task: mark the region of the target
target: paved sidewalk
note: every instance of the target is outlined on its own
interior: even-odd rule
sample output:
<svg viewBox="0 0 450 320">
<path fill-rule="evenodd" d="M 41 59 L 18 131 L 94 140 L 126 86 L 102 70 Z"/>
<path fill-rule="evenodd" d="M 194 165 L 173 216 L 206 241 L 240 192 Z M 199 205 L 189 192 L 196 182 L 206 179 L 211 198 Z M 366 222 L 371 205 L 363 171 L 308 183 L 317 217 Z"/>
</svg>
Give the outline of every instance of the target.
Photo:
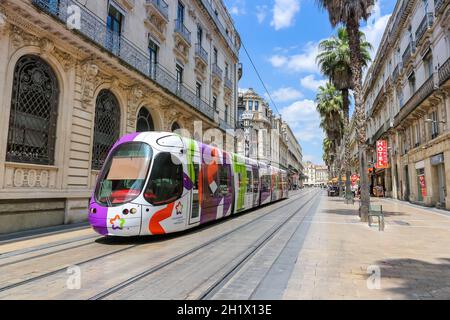
<svg viewBox="0 0 450 320">
<path fill-rule="evenodd" d="M 346 205 L 342 199 L 323 196 L 321 204 L 313 219 L 287 288 L 284 295 L 284 299 L 450 299 L 450 217 L 425 208 L 417 208 L 397 202 L 373 199 L 373 203 L 382 204 L 385 215 L 386 226 L 384 232 L 379 232 L 377 227 L 369 228 L 367 224 L 360 222 L 357 211 L 359 204 Z M 376 276 L 371 276 L 368 270 L 380 271 L 380 289 L 369 289 L 368 284 L 373 288 L 377 286 Z"/>
</svg>

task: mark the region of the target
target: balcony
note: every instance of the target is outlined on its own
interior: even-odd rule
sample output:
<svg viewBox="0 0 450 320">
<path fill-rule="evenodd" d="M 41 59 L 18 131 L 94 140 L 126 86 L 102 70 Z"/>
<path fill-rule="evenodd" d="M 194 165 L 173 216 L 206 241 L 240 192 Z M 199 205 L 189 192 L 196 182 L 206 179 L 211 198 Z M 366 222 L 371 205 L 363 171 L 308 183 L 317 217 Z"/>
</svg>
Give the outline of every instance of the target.
<svg viewBox="0 0 450 320">
<path fill-rule="evenodd" d="M 146 6 L 149 11 L 155 14 L 161 15 L 159 16 L 167 21 L 168 21 L 169 14 L 168 11 L 168 4 L 163 0 L 146 0 Z"/>
<path fill-rule="evenodd" d="M 435 11 L 436 15 L 440 13 L 441 9 L 443 9 L 445 6 L 446 0 L 434 0 L 435 7 Z"/>
<path fill-rule="evenodd" d="M 431 28 L 433 24 L 434 20 L 433 15 L 432 13 L 427 13 L 424 17 L 416 31 L 415 36 L 416 40 L 416 44 L 419 44 L 421 41 L 427 30 Z"/>
<path fill-rule="evenodd" d="M 224 80 L 225 88 L 226 88 L 230 90 L 231 92 L 233 89 L 233 84 L 232 80 L 227 77 L 225 77 L 225 82 Z"/>
<path fill-rule="evenodd" d="M 406 117 L 414 111 L 417 107 L 421 105 L 424 100 L 425 100 L 434 92 L 435 88 L 434 83 L 434 78 L 432 74 L 425 82 L 413 95 L 401 109 L 395 118 L 395 126 L 399 125 Z"/>
<path fill-rule="evenodd" d="M 124 66 L 133 70 L 177 96 L 186 103 L 210 119 L 214 121 L 214 111 L 211 105 L 197 97 L 194 90 L 178 83 L 175 76 L 159 65 L 150 65 L 150 57 L 148 52 L 142 50 L 122 35 L 116 33 L 112 33 L 108 30 L 105 22 L 85 7 L 79 5 L 81 16 L 81 28 L 73 32 L 92 42 L 92 43 L 114 55 Z M 32 0 L 32 3 L 39 9 L 61 22 L 61 27 L 66 27 L 66 22 L 68 18 L 67 8 L 72 5 L 77 5 L 77 2 L 73 0 L 59 0 L 58 3 L 45 0 Z M 85 43 L 90 46 L 90 41 Z"/>
<path fill-rule="evenodd" d="M 371 117 L 378 108 L 382 99 L 384 98 L 385 94 L 385 85 L 383 85 L 379 91 L 372 105 L 372 107 L 369 112 L 369 117 Z"/>
<path fill-rule="evenodd" d="M 215 12 L 210 2 L 212 2 L 209 0 L 199 0 L 206 10 L 214 22 L 218 29 L 221 34 L 227 43 L 229 47 L 237 57 L 239 54 L 239 48 L 237 44 L 235 44 L 229 34 L 227 34 L 226 29 L 222 24 Z"/>
<path fill-rule="evenodd" d="M 175 28 L 174 30 L 176 34 L 180 35 L 189 46 L 191 45 L 191 33 L 186 27 L 183 23 L 183 22 L 177 19 L 176 21 L 175 19 Z"/>
<path fill-rule="evenodd" d="M 443 85 L 444 83 L 450 79 L 450 58 L 448 58 L 446 62 L 439 68 L 439 85 Z"/>
<path fill-rule="evenodd" d="M 393 72 L 392 78 L 395 85 L 395 83 L 396 83 L 399 76 L 400 71 L 401 67 L 400 63 L 399 65 L 398 63 Z"/>
<path fill-rule="evenodd" d="M 221 80 L 219 81 L 222 81 L 223 77 L 223 71 L 215 62 L 212 67 L 212 72 L 213 76 Z"/>
<path fill-rule="evenodd" d="M 205 49 L 201 46 L 202 45 L 198 43 L 197 42 L 195 51 L 196 57 L 200 58 L 205 65 L 209 64 L 208 63 L 208 54 Z"/>
<path fill-rule="evenodd" d="M 407 66 L 411 57 L 415 52 L 415 45 L 414 41 L 411 41 L 408 45 L 404 52 L 402 56 L 402 63 L 404 67 L 408 67 Z"/>
</svg>

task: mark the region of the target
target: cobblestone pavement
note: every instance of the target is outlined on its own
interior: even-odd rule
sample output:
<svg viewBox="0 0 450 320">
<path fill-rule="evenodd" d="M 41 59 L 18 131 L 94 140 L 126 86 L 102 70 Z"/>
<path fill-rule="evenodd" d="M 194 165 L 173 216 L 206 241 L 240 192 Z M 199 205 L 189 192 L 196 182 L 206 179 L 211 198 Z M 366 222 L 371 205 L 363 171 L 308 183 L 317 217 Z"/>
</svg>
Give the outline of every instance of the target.
<svg viewBox="0 0 450 320">
<path fill-rule="evenodd" d="M 298 254 L 296 263 L 283 298 L 289 299 L 450 299 L 450 216 L 439 213 L 435 210 L 418 207 L 385 199 L 372 199 L 374 204 L 381 204 L 385 213 L 386 226 L 384 232 L 380 232 L 376 226 L 371 227 L 360 222 L 357 212 L 359 204 L 346 205 L 342 199 L 322 196 L 322 202 L 315 215 L 311 217 L 311 224 L 302 247 Z M 380 277 L 378 282 L 378 272 Z"/>
</svg>

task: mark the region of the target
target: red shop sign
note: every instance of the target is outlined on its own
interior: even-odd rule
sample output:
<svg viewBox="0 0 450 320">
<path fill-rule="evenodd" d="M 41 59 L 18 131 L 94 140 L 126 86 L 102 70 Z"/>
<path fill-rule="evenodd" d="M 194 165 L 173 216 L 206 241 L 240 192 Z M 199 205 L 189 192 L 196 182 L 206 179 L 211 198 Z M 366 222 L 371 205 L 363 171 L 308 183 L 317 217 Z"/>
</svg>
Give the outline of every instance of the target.
<svg viewBox="0 0 450 320">
<path fill-rule="evenodd" d="M 385 140 L 378 140 L 377 143 L 376 152 L 377 150 L 377 162 L 375 167 L 378 169 L 385 169 L 389 167 L 388 158 L 388 148 L 387 141 Z"/>
<path fill-rule="evenodd" d="M 421 189 L 422 197 L 426 197 L 427 195 L 426 184 L 425 180 L 425 176 L 424 175 L 420 175 L 422 176 L 419 176 L 419 181 Z"/>
</svg>

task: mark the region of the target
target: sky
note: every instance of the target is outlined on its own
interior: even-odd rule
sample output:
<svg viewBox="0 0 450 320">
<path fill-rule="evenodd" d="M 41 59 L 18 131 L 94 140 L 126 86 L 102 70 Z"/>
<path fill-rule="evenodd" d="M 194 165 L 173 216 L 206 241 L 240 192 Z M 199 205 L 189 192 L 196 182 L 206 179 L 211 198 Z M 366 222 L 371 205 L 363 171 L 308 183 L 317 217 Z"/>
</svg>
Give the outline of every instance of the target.
<svg viewBox="0 0 450 320">
<path fill-rule="evenodd" d="M 336 33 L 329 24 L 328 14 L 318 8 L 315 0 L 224 0 L 234 21 L 243 43 L 261 76 L 276 105 L 270 103 L 271 109 L 277 114 L 281 114 L 283 120 L 287 121 L 302 146 L 303 152 L 303 160 L 322 165 L 322 142 L 324 135 L 319 125 L 320 121 L 314 102 L 318 86 L 323 85 L 326 81 L 321 75 L 315 61 L 318 43 L 322 40 L 330 37 Z M 375 54 L 387 23 L 395 5 L 396 0 L 379 0 L 374 7 L 372 16 L 367 23 L 362 23 L 362 29 L 366 34 L 366 38 L 374 47 L 373 57 Z M 238 85 L 241 90 L 252 88 L 261 95 L 267 97 L 264 87 L 258 78 L 244 49 L 240 48 L 240 59 L 244 67 L 244 74 Z"/>
</svg>

